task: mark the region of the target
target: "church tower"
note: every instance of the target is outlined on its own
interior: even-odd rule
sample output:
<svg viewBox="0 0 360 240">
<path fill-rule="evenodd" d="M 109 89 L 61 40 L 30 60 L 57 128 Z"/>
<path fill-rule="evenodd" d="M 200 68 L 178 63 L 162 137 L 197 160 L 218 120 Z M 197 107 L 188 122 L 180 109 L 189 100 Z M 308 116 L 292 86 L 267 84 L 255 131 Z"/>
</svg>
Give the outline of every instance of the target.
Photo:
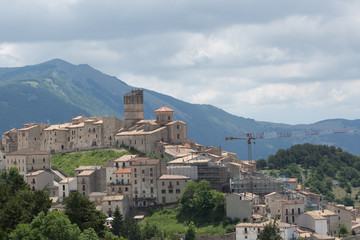
<svg viewBox="0 0 360 240">
<path fill-rule="evenodd" d="M 136 122 L 144 119 L 143 102 L 143 89 L 134 89 L 129 93 L 124 95 L 124 115 L 125 129 L 127 129 L 134 125 Z"/>
</svg>

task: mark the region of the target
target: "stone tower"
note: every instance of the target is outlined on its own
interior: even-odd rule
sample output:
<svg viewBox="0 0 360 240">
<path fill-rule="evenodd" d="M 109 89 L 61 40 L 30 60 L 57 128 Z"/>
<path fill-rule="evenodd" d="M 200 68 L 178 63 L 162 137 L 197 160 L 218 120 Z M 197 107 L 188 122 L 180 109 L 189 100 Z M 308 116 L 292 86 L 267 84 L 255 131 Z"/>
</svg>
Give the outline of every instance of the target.
<svg viewBox="0 0 360 240">
<path fill-rule="evenodd" d="M 160 108 L 156 110 L 155 109 L 156 118 L 156 122 L 161 125 L 163 125 L 165 124 L 173 121 L 173 112 L 175 111 L 167 107 L 164 106 Z"/>
<path fill-rule="evenodd" d="M 144 119 L 143 102 L 143 89 L 134 89 L 129 93 L 124 95 L 124 115 L 125 129 L 127 129 L 134 125 L 135 122 L 139 121 Z"/>
</svg>

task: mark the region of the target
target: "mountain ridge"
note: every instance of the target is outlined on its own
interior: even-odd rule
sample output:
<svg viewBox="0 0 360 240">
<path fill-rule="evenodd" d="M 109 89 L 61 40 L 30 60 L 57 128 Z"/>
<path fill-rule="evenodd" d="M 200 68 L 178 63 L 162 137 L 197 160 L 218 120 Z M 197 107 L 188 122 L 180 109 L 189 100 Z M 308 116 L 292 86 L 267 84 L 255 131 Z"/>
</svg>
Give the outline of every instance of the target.
<svg viewBox="0 0 360 240">
<path fill-rule="evenodd" d="M 14 127 L 18 128 L 23 124 L 29 122 L 50 122 L 54 124 L 60 122 L 68 122 L 77 115 L 98 116 L 113 115 L 123 120 L 123 95 L 131 91 L 134 87 L 115 77 L 107 75 L 93 68 L 87 64 L 74 65 L 61 59 L 55 59 L 39 64 L 13 68 L 0 68 L 0 111 L 7 117 L 0 117 L 0 131 L 4 132 Z M 311 124 L 299 124 L 293 125 L 282 123 L 274 123 L 236 116 L 210 104 L 195 104 L 186 102 L 167 95 L 150 90 L 144 89 L 144 119 L 151 119 L 155 117 L 154 110 L 164 105 L 175 110 L 173 119 L 185 121 L 188 125 L 188 138 L 204 145 L 220 146 L 225 150 L 236 152 L 242 160 L 247 158 L 247 145 L 245 141 L 235 141 L 225 142 L 225 136 L 237 136 L 250 132 L 270 132 L 275 131 L 279 132 L 301 130 L 342 129 L 360 130 L 360 120 L 328 119 Z M 317 144 L 334 145 L 355 154 L 360 154 L 356 144 L 360 140 L 360 136 L 353 134 L 344 134 L 335 136 L 328 135 L 320 136 L 301 137 L 282 139 L 262 139 L 256 142 L 253 155 L 256 159 L 261 157 L 265 158 L 280 148 L 287 148 L 293 145 L 307 142 Z"/>
</svg>

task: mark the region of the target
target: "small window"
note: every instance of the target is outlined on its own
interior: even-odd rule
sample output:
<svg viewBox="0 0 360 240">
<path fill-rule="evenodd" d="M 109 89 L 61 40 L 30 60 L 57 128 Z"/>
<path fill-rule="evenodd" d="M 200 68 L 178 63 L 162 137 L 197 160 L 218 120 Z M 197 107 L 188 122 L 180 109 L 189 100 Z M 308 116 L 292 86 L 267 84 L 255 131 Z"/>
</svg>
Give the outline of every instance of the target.
<svg viewBox="0 0 360 240">
<path fill-rule="evenodd" d="M 142 182 L 145 182 L 145 178 L 144 179 L 143 177 Z"/>
<path fill-rule="evenodd" d="M 162 192 L 162 194 L 166 194 L 166 190 L 163 189 Z"/>
<path fill-rule="evenodd" d="M 169 193 L 173 194 L 171 193 L 173 193 L 173 189 L 169 189 Z"/>
<path fill-rule="evenodd" d="M 134 183 L 137 184 L 137 180 L 135 180 Z"/>
<path fill-rule="evenodd" d="M 179 194 L 180 194 L 180 189 L 176 189 L 176 193 Z"/>
</svg>

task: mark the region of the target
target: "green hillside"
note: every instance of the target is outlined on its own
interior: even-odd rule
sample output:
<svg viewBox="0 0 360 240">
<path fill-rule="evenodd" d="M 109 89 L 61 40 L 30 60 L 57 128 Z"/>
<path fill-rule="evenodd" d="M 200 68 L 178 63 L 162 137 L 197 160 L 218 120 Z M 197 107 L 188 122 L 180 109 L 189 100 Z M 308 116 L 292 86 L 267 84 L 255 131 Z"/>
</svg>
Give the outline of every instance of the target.
<svg viewBox="0 0 360 240">
<path fill-rule="evenodd" d="M 51 163 L 53 168 L 59 169 L 70 176 L 74 176 L 74 169 L 80 166 L 102 166 L 106 164 L 109 160 L 120 157 L 126 155 L 131 154 L 130 152 L 123 150 L 123 151 L 111 149 L 98 149 L 94 150 L 88 151 L 83 151 L 71 153 L 65 153 L 53 154 L 51 158 Z"/>
<path fill-rule="evenodd" d="M 297 177 L 306 187 L 310 187 L 310 191 L 324 195 L 327 200 L 331 201 L 335 201 L 346 204 L 350 200 L 352 191 L 357 190 L 360 186 L 360 157 L 343 151 L 341 148 L 336 148 L 332 146 L 305 144 L 300 145 L 296 145 L 286 150 L 278 150 L 276 154 L 269 156 L 267 160 L 263 159 L 256 162 L 259 169 L 278 170 L 279 175 L 284 175 L 288 177 Z M 337 196 L 334 193 L 334 189 L 338 192 L 340 187 L 349 194 L 340 199 L 336 199 Z M 353 196 L 360 195 L 357 191 Z"/>
<path fill-rule="evenodd" d="M 12 128 L 20 128 L 22 124 L 30 122 L 42 122 L 54 124 L 71 121 L 71 118 L 83 114 L 89 116 L 115 116 L 123 120 L 123 95 L 131 91 L 133 87 L 114 77 L 109 76 L 98 71 L 85 64 L 79 65 L 73 65 L 58 58 L 41 64 L 14 68 L 0 68 L 0 132 L 5 132 Z M 232 115 L 214 106 L 201 104 L 191 104 L 166 95 L 144 89 L 144 119 L 155 119 L 154 110 L 165 105 L 175 110 L 174 119 L 186 122 L 188 130 L 188 138 L 207 146 L 219 146 L 227 151 L 236 152 L 242 160 L 247 158 L 247 143 L 243 141 L 237 141 L 225 142 L 225 136 L 236 136 L 251 132 L 283 132 L 299 130 L 342 129 L 360 130 L 360 120 L 354 120 L 334 119 L 308 125 L 291 125 L 257 121 Z M 347 151 L 360 155 L 360 150 L 357 145 L 360 140 L 360 134 L 344 134 L 340 135 L 311 136 L 273 139 L 262 139 L 256 142 L 256 150 L 253 154 L 254 159 L 263 158 L 275 153 L 278 149 L 290 147 L 295 144 L 307 143 L 333 145 L 340 147 Z"/>
</svg>

